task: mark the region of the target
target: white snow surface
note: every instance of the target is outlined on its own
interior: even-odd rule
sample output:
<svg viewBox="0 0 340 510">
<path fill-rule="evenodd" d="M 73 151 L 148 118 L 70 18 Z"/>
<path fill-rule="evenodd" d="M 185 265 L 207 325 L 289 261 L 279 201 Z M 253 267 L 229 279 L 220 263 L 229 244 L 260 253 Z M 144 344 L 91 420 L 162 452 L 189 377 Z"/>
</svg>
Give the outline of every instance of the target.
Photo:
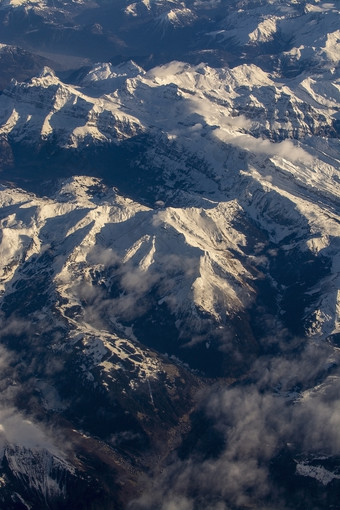
<svg viewBox="0 0 340 510">
<path fill-rule="evenodd" d="M 340 479 L 340 476 L 328 470 L 322 466 L 314 465 L 309 465 L 308 463 L 300 462 L 302 463 L 297 463 L 296 468 L 296 473 L 301 476 L 310 477 L 315 479 L 323 485 L 326 486 L 334 479 Z"/>
<path fill-rule="evenodd" d="M 250 278 L 240 261 L 228 255 L 228 247 L 237 252 L 244 241 L 228 220 L 237 209 L 245 213 L 267 231 L 274 242 L 280 242 L 294 234 L 303 249 L 330 256 L 333 260 L 332 277 L 321 284 L 326 289 L 320 298 L 319 308 L 308 312 L 313 318 L 309 333 L 317 336 L 339 332 L 339 252 L 337 243 L 340 233 L 339 219 L 336 206 L 340 197 L 339 138 L 328 137 L 338 116 L 340 77 L 338 70 L 330 69 L 316 75 L 302 75 L 284 82 L 254 65 L 243 65 L 230 69 L 215 69 L 203 64 L 195 66 L 175 61 L 146 72 L 132 62 L 117 67 L 97 63 L 77 87 L 64 83 L 48 68 L 28 83 L 13 83 L 0 97 L 0 134 L 7 140 L 34 144 L 51 137 L 64 148 L 81 148 L 89 144 L 118 143 L 141 133 L 147 134 L 155 141 L 146 152 L 146 164 L 139 171 L 147 171 L 148 164 L 164 168 L 164 179 L 181 171 L 192 176 L 193 187 L 190 201 L 197 192 L 197 205 L 187 208 L 187 197 L 178 193 L 177 209 L 149 210 L 113 195 L 100 205 L 89 199 L 85 182 L 75 181 L 65 186 L 55 201 L 37 202 L 37 198 L 30 199 L 38 211 L 36 220 L 24 216 L 25 206 L 20 206 L 21 221 L 17 222 L 14 216 L 3 219 L 3 240 L 0 248 L 4 265 L 3 290 L 23 258 L 39 252 L 51 240 L 39 238 L 39 230 L 47 219 L 65 214 L 75 217 L 75 209 L 89 209 L 67 234 L 69 238 L 82 228 L 89 230 L 76 251 L 83 260 L 88 249 L 97 243 L 97 234 L 117 230 L 120 223 L 130 224 L 129 236 L 122 230 L 120 245 L 104 239 L 104 245 L 126 260 L 132 260 L 140 272 L 165 272 L 161 262 L 169 253 L 169 240 L 172 235 L 170 255 L 174 257 L 194 258 L 193 273 L 170 294 L 166 290 L 162 299 L 176 310 L 188 306 L 193 297 L 196 306 L 217 318 L 221 316 L 220 310 L 240 309 L 239 284 L 245 291 L 245 303 L 253 299 L 246 280 Z M 70 255 L 72 261 L 62 267 L 55 279 L 71 279 L 77 259 Z M 185 158 L 193 155 L 204 163 L 204 167 L 186 168 Z M 20 191 L 6 190 L 2 191 L 3 201 L 16 200 Z M 210 193 L 212 205 L 207 208 L 200 189 Z M 156 147 L 161 135 L 167 148 L 162 153 Z M 137 222 L 138 210 L 143 211 L 143 222 Z M 172 152 L 181 156 L 172 160 Z"/>
<path fill-rule="evenodd" d="M 309 62 L 320 67 L 329 67 L 339 62 L 339 44 L 340 12 L 336 2 L 321 2 L 314 0 L 302 6 L 301 2 L 290 0 L 281 2 L 264 1 L 259 5 L 255 3 L 247 3 L 240 8 L 230 9 L 223 20 L 219 24 L 218 28 L 206 35 L 225 44 L 226 49 L 231 44 L 248 47 L 277 41 L 289 41 L 290 49 L 284 52 L 285 57 L 294 64 Z"/>
<path fill-rule="evenodd" d="M 1 220 L 3 236 L 0 248 L 2 270 L 1 287 L 3 293 L 15 285 L 17 269 L 22 262 L 45 251 L 52 250 L 51 245 L 58 247 L 54 257 L 55 284 L 61 296 L 65 297 L 69 305 L 78 304 L 79 285 L 83 287 L 85 292 L 92 292 L 90 270 L 108 268 L 118 260 L 123 262 L 123 281 L 127 294 L 117 305 L 128 307 L 139 294 L 147 291 L 155 283 L 165 277 L 161 299 L 175 311 L 191 307 L 192 297 L 196 306 L 215 316 L 219 316 L 217 294 L 223 296 L 225 309 L 236 310 L 243 306 L 238 296 L 238 289 L 245 288 L 251 300 L 252 292 L 245 280 L 251 277 L 239 261 L 230 256 L 229 250 L 239 251 L 239 245 L 244 244 L 244 236 L 232 227 L 231 222 L 240 207 L 234 202 L 219 203 L 207 210 L 198 207 L 182 208 L 170 208 L 152 210 L 110 191 L 107 196 L 98 203 L 91 199 L 89 188 L 99 183 L 94 179 L 81 177 L 67 181 L 53 201 L 5 188 L 0 191 L 0 203 L 3 208 L 10 203 L 13 214 Z M 47 228 L 50 222 L 53 228 Z"/>
<path fill-rule="evenodd" d="M 5 450 L 5 455 L 9 468 L 16 478 L 25 482 L 30 488 L 35 490 L 45 498 L 50 499 L 66 495 L 65 473 L 74 473 L 74 468 L 62 458 L 58 457 L 45 449 L 30 449 L 12 445 L 8 445 Z M 59 480 L 57 478 L 56 471 L 60 471 Z"/>
<path fill-rule="evenodd" d="M 46 1 L 42 0 L 1 0 L 0 5 L 1 6 L 10 6 L 14 7 L 25 6 L 32 6 L 45 7 L 46 3 Z"/>
<path fill-rule="evenodd" d="M 53 138 L 63 147 L 78 147 L 90 143 L 115 143 L 142 133 L 160 132 L 192 152 L 206 153 L 217 152 L 223 157 L 223 145 L 274 159 L 283 172 L 302 187 L 317 188 L 319 192 L 338 197 L 338 187 L 334 185 L 338 178 L 338 157 L 325 161 L 317 146 L 316 131 L 331 132 L 338 113 L 340 81 L 338 72 L 327 72 L 320 76 L 301 77 L 284 84 L 254 65 L 244 65 L 231 69 L 213 69 L 203 65 L 193 66 L 180 62 L 175 62 L 153 69 L 146 73 L 133 62 L 114 68 L 109 64 L 97 64 L 82 81 L 83 88 L 64 84 L 47 68 L 28 84 L 13 83 L 0 98 L 0 133 L 11 140 L 35 143 L 40 138 L 46 140 Z M 222 177 L 224 173 L 223 165 L 214 163 L 214 170 Z M 269 130 L 272 139 L 266 138 Z"/>
</svg>

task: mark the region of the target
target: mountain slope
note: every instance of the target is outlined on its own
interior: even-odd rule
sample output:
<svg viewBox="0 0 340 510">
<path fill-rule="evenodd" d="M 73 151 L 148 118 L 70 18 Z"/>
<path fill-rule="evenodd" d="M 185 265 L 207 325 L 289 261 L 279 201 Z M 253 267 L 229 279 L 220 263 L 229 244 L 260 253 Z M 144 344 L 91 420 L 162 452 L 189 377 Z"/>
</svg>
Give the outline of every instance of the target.
<svg viewBox="0 0 340 510">
<path fill-rule="evenodd" d="M 279 1 L 275 2 L 119 1 L 0 1 L 1 46 L 0 57 L 5 85 L 0 94 L 0 400 L 0 506 L 17 509 L 200 510 L 243 510 L 247 508 L 289 510 L 338 508 L 340 443 L 339 384 L 340 285 L 339 240 L 339 13 L 335 3 Z M 27 70 L 30 62 L 45 65 L 39 73 Z M 8 61 L 16 70 L 10 83 Z"/>
<path fill-rule="evenodd" d="M 35 172 L 43 172 L 38 160 L 44 152 L 49 159 L 53 155 L 52 166 L 60 173 L 63 154 L 72 154 L 63 172 L 72 172 L 79 156 L 96 166 L 96 172 L 138 200 L 160 208 L 164 205 L 181 209 L 145 213 L 155 225 L 155 216 L 181 232 L 187 244 L 201 250 L 203 258 L 211 239 L 216 239 L 218 252 L 231 249 L 236 266 L 232 279 L 241 279 L 244 289 L 249 285 L 257 268 L 257 252 L 246 260 L 251 267 L 242 269 L 244 252 L 249 256 L 249 248 L 240 249 L 240 244 L 256 246 L 255 226 L 266 237 L 268 246 L 282 249 L 282 256 L 296 251 L 319 264 L 333 267 L 327 290 L 327 299 L 312 290 L 319 277 L 304 289 L 313 305 L 304 307 L 304 331 L 310 328 L 324 335 L 338 332 L 336 311 L 329 311 L 329 283 L 336 294 L 337 262 L 331 262 L 336 253 L 338 225 L 336 208 L 339 192 L 336 184 L 339 177 L 336 150 L 339 144 L 336 129 L 338 75 L 328 73 L 315 77 L 290 80 L 289 85 L 283 85 L 256 67 L 242 66 L 229 70 L 215 70 L 202 66 L 193 67 L 180 63 L 174 63 L 146 72 L 131 63 L 128 67 L 97 66 L 84 77 L 79 85 L 65 85 L 47 68 L 41 76 L 25 84 L 14 83 L 0 98 L 3 108 L 1 133 L 14 158 L 11 165 L 20 176 L 21 146 L 33 153 Z M 145 249 L 150 251 L 149 259 L 153 263 L 156 228 L 143 226 L 134 243 L 145 243 Z M 230 235 L 224 249 L 223 244 L 228 227 L 222 223 L 231 206 L 233 221 L 245 222 L 240 234 Z M 227 277 L 230 256 L 227 251 L 222 255 L 208 256 L 206 270 L 213 264 Z M 198 298 L 202 310 L 221 320 L 223 314 L 217 312 L 219 299 L 207 298 L 208 305 Z M 277 274 L 275 257 L 270 259 L 263 249 L 260 253 Z M 217 293 L 229 295 L 216 280 Z M 110 153 L 116 158 L 111 169 L 108 160 Z M 128 181 L 124 177 L 128 168 L 133 179 Z M 234 235 L 237 244 L 228 245 Z M 199 232 L 200 218 L 206 217 Z M 171 114 L 163 117 L 161 111 L 167 111 Z M 190 207 L 182 212 L 184 203 Z"/>
</svg>

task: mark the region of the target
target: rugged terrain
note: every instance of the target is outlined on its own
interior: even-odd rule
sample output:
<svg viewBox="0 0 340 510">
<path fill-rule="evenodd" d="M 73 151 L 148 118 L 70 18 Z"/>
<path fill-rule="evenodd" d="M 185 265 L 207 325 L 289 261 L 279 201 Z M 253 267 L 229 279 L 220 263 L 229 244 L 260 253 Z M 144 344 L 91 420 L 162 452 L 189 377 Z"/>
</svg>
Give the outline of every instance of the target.
<svg viewBox="0 0 340 510">
<path fill-rule="evenodd" d="M 7 509 L 161 509 L 200 510 L 338 508 L 340 471 L 339 342 L 340 327 L 339 122 L 340 93 L 339 60 L 339 11 L 333 3 L 255 2 L 99 2 L 17 1 L 0 1 L 2 91 L 0 95 L 1 243 L 1 456 L 0 500 Z"/>
</svg>

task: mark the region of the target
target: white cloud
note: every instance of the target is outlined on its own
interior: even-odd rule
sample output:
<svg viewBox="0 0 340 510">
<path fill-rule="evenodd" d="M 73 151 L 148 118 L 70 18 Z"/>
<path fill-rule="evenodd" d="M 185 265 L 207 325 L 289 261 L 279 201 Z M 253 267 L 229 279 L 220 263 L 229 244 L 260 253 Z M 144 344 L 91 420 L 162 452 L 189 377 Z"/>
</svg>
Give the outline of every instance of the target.
<svg viewBox="0 0 340 510">
<path fill-rule="evenodd" d="M 60 454 L 51 438 L 46 431 L 44 431 L 41 425 L 38 425 L 29 419 L 25 417 L 12 407 L 4 407 L 0 409 L 0 440 L 3 446 L 7 443 L 21 447 L 28 448 L 44 448 L 54 453 Z"/>
<path fill-rule="evenodd" d="M 295 450 L 308 454 L 340 454 L 340 375 L 336 373 L 325 378 L 325 371 L 334 352 L 330 347 L 308 344 L 299 355 L 292 356 L 283 354 L 279 357 L 259 360 L 250 376 L 254 378 L 253 384 L 249 384 L 209 390 L 201 397 L 200 410 L 209 419 L 211 435 L 217 431 L 222 440 L 219 455 L 206 458 L 193 448 L 186 459 L 174 458 L 159 476 L 152 478 L 141 498 L 131 504 L 131 510 L 167 510 L 172 507 L 205 510 L 228 510 L 228 504 L 233 508 L 254 507 L 263 510 L 285 510 L 286 506 L 280 495 L 280 488 L 273 481 L 270 472 L 271 461 L 280 451 L 284 445 L 291 444 Z M 323 383 L 315 387 L 315 381 L 323 375 Z M 296 398 L 296 385 L 301 389 L 300 398 Z"/>
<path fill-rule="evenodd" d="M 220 128 L 214 129 L 214 134 L 219 140 L 239 147 L 256 154 L 264 154 L 270 157 L 281 157 L 290 161 L 297 162 L 301 162 L 307 165 L 313 162 L 313 157 L 303 149 L 294 145 L 293 141 L 287 139 L 280 142 L 272 142 L 268 140 L 254 137 L 248 134 L 235 134 Z"/>
</svg>

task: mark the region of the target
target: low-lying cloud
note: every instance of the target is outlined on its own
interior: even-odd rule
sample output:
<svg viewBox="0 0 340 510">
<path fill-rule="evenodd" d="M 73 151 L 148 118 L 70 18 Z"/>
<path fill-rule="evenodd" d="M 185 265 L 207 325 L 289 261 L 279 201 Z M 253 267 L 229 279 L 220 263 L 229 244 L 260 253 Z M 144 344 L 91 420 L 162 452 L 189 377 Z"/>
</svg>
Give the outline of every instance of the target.
<svg viewBox="0 0 340 510">
<path fill-rule="evenodd" d="M 194 448 L 186 459 L 174 457 L 161 473 L 155 473 L 143 495 L 130 505 L 130 510 L 170 510 L 174 508 L 181 510 L 227 510 L 250 507 L 265 510 L 284 510 L 288 507 L 280 486 L 273 479 L 271 472 L 272 461 L 282 450 L 290 451 L 293 459 L 295 454 L 327 456 L 340 455 L 340 374 L 334 363 L 334 352 L 330 347 L 308 344 L 301 354 L 258 360 L 251 377 L 257 377 L 252 383 L 209 390 L 201 397 L 200 410 L 211 424 L 211 434 L 218 433 L 221 444 L 218 455 L 210 455 L 209 450 L 203 455 Z"/>
<path fill-rule="evenodd" d="M 20 413 L 14 407 L 2 407 L 0 410 L 0 444 L 3 446 L 8 444 L 30 449 L 42 448 L 47 449 L 52 452 L 59 453 L 56 447 L 48 433 L 42 429 L 42 426 L 40 426 Z"/>
<path fill-rule="evenodd" d="M 269 157 L 274 157 L 276 156 L 281 157 L 293 162 L 300 162 L 307 165 L 313 162 L 312 156 L 302 148 L 297 146 L 290 140 L 284 140 L 280 142 L 272 142 L 268 140 L 254 137 L 248 134 L 233 134 L 222 129 L 219 128 L 214 131 L 214 135 L 222 141 L 236 146 L 246 150 L 255 154 L 263 154 Z"/>
</svg>

